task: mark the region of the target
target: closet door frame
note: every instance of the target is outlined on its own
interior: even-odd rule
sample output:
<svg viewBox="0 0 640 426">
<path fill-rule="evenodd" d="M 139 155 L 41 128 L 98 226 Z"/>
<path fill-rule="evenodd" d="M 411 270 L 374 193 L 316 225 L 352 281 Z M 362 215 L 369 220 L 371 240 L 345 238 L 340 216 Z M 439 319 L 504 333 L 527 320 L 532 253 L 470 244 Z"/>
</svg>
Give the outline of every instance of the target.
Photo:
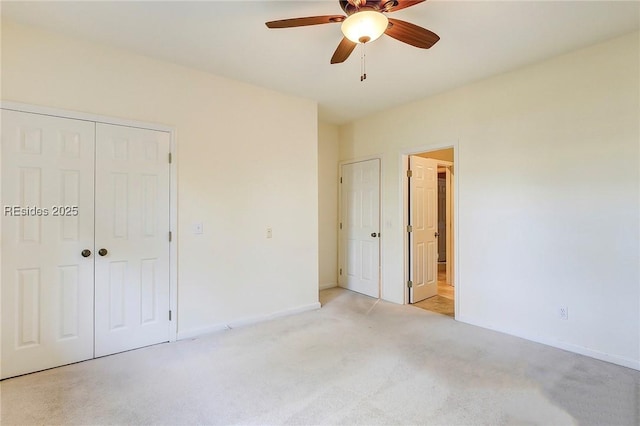
<svg viewBox="0 0 640 426">
<path fill-rule="evenodd" d="M 7 101 L 0 101 L 0 108 L 8 110 L 45 115 L 63 118 L 79 120 L 153 130 L 157 131 L 168 132 L 170 136 L 170 150 L 171 154 L 170 173 L 170 228 L 167 232 L 167 240 L 171 231 L 169 276 L 170 284 L 170 309 L 172 313 L 170 322 L 169 341 L 177 341 L 177 320 L 178 316 L 177 295 L 177 218 L 177 142 L 176 131 L 174 127 L 158 124 L 112 117 L 61 109 Z M 0 278 L 2 271 L 2 254 L 0 246 Z M 1 161 L 0 157 L 0 176 L 2 176 Z M 0 235 L 2 232 L 2 225 L 0 220 Z M 0 201 L 2 195 L 0 192 Z"/>
</svg>

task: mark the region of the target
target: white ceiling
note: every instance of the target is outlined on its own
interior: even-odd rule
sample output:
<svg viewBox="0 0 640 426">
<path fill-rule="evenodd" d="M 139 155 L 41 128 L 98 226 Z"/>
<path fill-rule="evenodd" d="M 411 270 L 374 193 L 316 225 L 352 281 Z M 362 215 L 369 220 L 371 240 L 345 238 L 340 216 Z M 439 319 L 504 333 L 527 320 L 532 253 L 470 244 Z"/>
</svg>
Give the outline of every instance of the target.
<svg viewBox="0 0 640 426">
<path fill-rule="evenodd" d="M 341 123 L 455 87 L 639 29 L 640 17 L 640 1 L 534 1 L 429 1 L 389 15 L 395 18 L 405 20 L 435 31 L 442 39 L 430 50 L 417 49 L 385 36 L 367 46 L 367 81 L 360 83 L 360 55 L 357 49 L 344 64 L 330 65 L 329 60 L 342 37 L 339 24 L 272 30 L 266 28 L 263 22 L 286 18 L 343 13 L 337 1 L 220 1 L 178 2 L 156 1 L 128 2 L 1 2 L 3 19 L 8 19 L 131 50 L 136 52 L 260 86 L 318 101 L 321 120 Z"/>
</svg>

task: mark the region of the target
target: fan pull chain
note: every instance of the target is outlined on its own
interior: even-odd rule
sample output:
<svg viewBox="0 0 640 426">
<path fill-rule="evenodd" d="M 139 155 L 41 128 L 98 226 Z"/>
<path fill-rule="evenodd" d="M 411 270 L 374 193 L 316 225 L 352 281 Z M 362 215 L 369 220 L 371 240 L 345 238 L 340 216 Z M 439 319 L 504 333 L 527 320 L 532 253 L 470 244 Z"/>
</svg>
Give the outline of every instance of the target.
<svg viewBox="0 0 640 426">
<path fill-rule="evenodd" d="M 361 74 L 360 81 L 362 82 L 367 79 L 366 70 L 366 53 L 365 49 L 366 43 L 362 43 L 361 46 Z"/>
</svg>

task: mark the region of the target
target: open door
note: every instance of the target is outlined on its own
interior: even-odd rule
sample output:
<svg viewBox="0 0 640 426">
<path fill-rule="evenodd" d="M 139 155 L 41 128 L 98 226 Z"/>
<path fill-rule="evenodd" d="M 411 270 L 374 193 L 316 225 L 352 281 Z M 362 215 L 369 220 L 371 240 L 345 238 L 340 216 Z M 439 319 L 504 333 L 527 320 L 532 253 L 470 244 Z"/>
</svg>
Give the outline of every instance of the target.
<svg viewBox="0 0 640 426">
<path fill-rule="evenodd" d="M 411 285 L 409 297 L 410 303 L 415 303 L 427 298 L 437 295 L 438 222 L 437 215 L 437 198 L 438 190 L 437 169 L 438 165 L 436 160 L 413 156 L 409 156 L 409 172 L 409 230 L 410 264 L 409 268 Z"/>
</svg>

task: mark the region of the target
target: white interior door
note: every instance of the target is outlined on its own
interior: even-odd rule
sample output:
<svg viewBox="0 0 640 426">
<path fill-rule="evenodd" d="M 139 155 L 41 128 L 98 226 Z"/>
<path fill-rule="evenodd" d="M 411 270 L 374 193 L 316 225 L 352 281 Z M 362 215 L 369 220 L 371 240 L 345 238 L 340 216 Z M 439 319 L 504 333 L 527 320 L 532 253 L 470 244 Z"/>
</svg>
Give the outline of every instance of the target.
<svg viewBox="0 0 640 426">
<path fill-rule="evenodd" d="M 341 189 L 341 253 L 339 282 L 342 287 L 374 297 L 379 297 L 379 264 L 380 238 L 380 164 L 378 159 L 342 165 L 341 173 L 342 184 Z"/>
<path fill-rule="evenodd" d="M 162 342 L 169 341 L 169 163 L 170 141 L 169 134 L 164 132 L 98 123 L 96 129 L 96 259 L 95 288 L 96 293 L 95 316 L 95 356 L 100 356 Z"/>
<path fill-rule="evenodd" d="M 410 168 L 412 172 L 409 182 L 410 223 L 412 230 L 410 234 L 411 254 L 411 280 L 413 284 L 410 290 L 410 303 L 414 303 L 427 298 L 437 295 L 437 259 L 438 255 L 437 234 L 438 229 L 437 198 L 438 185 L 437 176 L 437 161 L 416 156 L 410 156 Z"/>
<path fill-rule="evenodd" d="M 2 110 L 2 278 L 2 350 L 1 377 L 4 378 L 92 358 L 94 338 L 93 333 L 94 263 L 93 252 L 94 212 L 94 123 L 15 111 Z M 91 250 L 91 254 L 83 257 L 82 250 Z"/>
</svg>

